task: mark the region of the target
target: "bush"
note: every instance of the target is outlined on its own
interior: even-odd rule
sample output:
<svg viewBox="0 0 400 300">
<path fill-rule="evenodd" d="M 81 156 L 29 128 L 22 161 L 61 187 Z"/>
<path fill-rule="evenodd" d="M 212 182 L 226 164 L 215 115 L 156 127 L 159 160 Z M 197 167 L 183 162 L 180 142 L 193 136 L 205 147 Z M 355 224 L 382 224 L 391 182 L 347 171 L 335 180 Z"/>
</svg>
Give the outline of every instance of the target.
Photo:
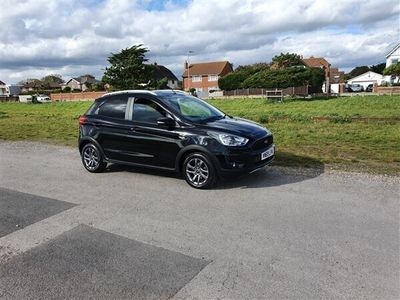
<svg viewBox="0 0 400 300">
<path fill-rule="evenodd" d="M 292 67 L 293 68 L 281 69 L 270 69 L 258 72 L 249 77 L 243 82 L 242 87 L 245 88 L 284 88 L 296 86 L 300 86 L 309 85 L 313 93 L 317 92 L 321 92 L 324 78 L 324 71 L 319 68 L 314 68 Z"/>
<path fill-rule="evenodd" d="M 243 88 L 243 83 L 247 78 L 256 73 L 269 68 L 267 64 L 261 63 L 252 65 L 244 66 L 239 66 L 235 71 L 235 72 L 227 74 L 227 75 L 220 78 L 219 78 L 218 82 L 220 89 L 228 91 L 231 90 L 239 89 Z"/>
</svg>

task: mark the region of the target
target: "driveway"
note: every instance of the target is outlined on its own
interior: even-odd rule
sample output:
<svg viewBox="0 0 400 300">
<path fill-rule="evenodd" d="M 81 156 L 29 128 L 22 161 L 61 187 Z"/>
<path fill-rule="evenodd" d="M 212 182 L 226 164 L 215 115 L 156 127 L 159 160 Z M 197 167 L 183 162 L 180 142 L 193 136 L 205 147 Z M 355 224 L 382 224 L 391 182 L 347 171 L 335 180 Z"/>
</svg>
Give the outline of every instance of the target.
<svg viewBox="0 0 400 300">
<path fill-rule="evenodd" d="M 0 142 L 0 234 L 0 299 L 63 297 L 103 298 L 196 299 L 308 299 L 328 298 L 343 299 L 400 299 L 399 252 L 399 225 L 400 178 L 317 170 L 301 170 L 271 167 L 264 171 L 223 183 L 213 190 L 195 190 L 175 175 L 123 167 L 112 166 L 103 174 L 90 174 L 82 168 L 77 150 L 70 148 L 30 142 Z"/>
</svg>

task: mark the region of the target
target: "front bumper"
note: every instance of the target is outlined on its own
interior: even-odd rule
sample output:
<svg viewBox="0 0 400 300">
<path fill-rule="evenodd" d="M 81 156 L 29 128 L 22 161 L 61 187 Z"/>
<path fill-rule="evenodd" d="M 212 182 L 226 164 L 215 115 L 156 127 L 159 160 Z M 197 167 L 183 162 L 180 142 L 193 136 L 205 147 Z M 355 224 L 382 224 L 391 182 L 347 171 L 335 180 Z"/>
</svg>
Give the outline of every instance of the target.
<svg viewBox="0 0 400 300">
<path fill-rule="evenodd" d="M 241 174 L 251 173 L 268 165 L 273 161 L 275 157 L 275 153 L 271 156 L 265 159 L 261 159 L 262 153 L 271 149 L 271 148 L 275 149 L 275 145 L 272 144 L 267 147 L 262 149 L 256 150 L 247 149 L 239 150 L 229 150 L 226 154 L 217 156 L 218 162 L 219 162 L 217 170 L 220 176 L 238 175 Z"/>
</svg>

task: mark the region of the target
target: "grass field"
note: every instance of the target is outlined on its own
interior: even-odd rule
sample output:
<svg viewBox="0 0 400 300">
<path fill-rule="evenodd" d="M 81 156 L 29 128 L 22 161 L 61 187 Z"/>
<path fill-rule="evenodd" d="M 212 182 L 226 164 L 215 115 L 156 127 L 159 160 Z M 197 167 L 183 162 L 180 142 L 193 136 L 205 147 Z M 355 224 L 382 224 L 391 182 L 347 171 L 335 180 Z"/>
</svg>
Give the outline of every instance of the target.
<svg viewBox="0 0 400 300">
<path fill-rule="evenodd" d="M 270 129 L 274 134 L 277 151 L 276 164 L 293 166 L 320 167 L 328 166 L 334 168 L 356 171 L 364 171 L 385 174 L 400 174 L 400 96 L 367 96 L 308 101 L 290 101 L 282 103 L 271 103 L 261 99 L 247 99 L 209 100 L 209 102 L 218 107 L 230 115 L 244 117 L 261 123 Z M 83 114 L 89 106 L 90 102 L 64 102 L 41 105 L 14 103 L 0 103 L 0 139 L 7 140 L 36 140 L 75 146 L 77 142 L 78 120 L 79 115 Z"/>
</svg>

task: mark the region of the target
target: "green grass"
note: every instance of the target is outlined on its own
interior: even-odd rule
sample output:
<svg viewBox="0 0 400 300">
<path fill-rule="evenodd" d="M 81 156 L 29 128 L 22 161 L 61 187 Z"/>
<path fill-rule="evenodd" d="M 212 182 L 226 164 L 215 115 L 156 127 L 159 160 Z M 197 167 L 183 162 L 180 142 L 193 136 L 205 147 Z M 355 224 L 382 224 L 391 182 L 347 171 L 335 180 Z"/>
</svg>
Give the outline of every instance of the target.
<svg viewBox="0 0 400 300">
<path fill-rule="evenodd" d="M 277 156 L 275 164 L 293 166 L 318 167 L 322 168 L 327 165 L 334 168 L 356 171 L 364 171 L 385 174 L 400 174 L 400 96 L 370 96 L 366 97 L 354 97 L 312 101 L 290 101 L 282 103 L 271 103 L 262 99 L 239 99 L 209 100 L 209 102 L 218 107 L 230 115 L 244 117 L 261 123 L 273 132 L 277 151 Z M 13 103 L 0 103 L 0 139 L 7 140 L 36 140 L 75 146 L 77 142 L 78 124 L 78 117 L 85 112 L 91 103 L 87 102 L 64 102 L 40 105 Z"/>
</svg>

